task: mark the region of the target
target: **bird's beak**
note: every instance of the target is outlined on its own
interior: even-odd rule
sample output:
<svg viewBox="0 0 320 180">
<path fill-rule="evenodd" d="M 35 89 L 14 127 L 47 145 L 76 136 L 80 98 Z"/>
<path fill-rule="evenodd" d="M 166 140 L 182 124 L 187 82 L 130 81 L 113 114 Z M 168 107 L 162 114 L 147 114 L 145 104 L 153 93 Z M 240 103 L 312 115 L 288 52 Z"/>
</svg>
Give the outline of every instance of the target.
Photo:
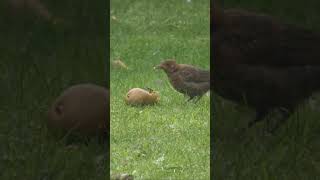
<svg viewBox="0 0 320 180">
<path fill-rule="evenodd" d="M 155 66 L 153 68 L 154 70 L 159 69 L 163 66 L 160 65 Z"/>
</svg>

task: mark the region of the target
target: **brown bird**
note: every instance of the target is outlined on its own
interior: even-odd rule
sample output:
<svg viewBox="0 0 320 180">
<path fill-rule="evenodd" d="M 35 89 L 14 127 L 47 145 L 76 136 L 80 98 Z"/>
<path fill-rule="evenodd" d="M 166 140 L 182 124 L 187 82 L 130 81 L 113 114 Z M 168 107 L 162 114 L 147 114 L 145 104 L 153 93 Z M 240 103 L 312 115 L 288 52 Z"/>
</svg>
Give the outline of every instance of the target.
<svg viewBox="0 0 320 180">
<path fill-rule="evenodd" d="M 254 13 L 239 9 L 234 9 L 224 10 L 217 7 L 213 7 L 211 26 L 212 40 L 213 64 L 214 68 L 213 77 L 213 87 L 215 92 L 221 96 L 227 99 L 250 106 L 256 111 L 256 115 L 255 119 L 249 122 L 248 127 L 252 126 L 257 122 L 263 120 L 268 114 L 274 110 L 279 110 L 283 116 L 278 123 L 271 131 L 274 132 L 294 111 L 301 102 L 312 95 L 313 92 L 319 90 L 320 86 L 320 35 L 314 31 L 291 24 L 283 23 L 272 17 L 267 15 Z"/>
<path fill-rule="evenodd" d="M 210 89 L 210 71 L 201 69 L 190 65 L 184 64 L 177 64 L 175 60 L 169 59 L 163 62 L 159 65 L 154 68 L 157 69 L 162 69 L 166 73 L 168 77 L 170 82 L 174 89 L 183 94 L 189 96 L 188 102 L 194 98 L 197 97 L 196 102 Z"/>
</svg>

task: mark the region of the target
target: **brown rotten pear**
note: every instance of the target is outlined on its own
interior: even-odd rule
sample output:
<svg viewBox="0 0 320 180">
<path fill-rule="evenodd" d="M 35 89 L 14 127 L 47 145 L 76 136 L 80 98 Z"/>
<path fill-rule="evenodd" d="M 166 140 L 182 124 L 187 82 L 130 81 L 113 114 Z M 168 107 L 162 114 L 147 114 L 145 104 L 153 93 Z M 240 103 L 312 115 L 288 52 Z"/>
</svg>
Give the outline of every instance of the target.
<svg viewBox="0 0 320 180">
<path fill-rule="evenodd" d="M 147 90 L 139 88 L 134 88 L 130 90 L 129 91 L 125 98 L 126 103 L 130 105 L 150 105 L 154 104 L 158 102 L 160 98 L 158 93 L 157 92 L 150 89 L 151 90 Z"/>
<path fill-rule="evenodd" d="M 113 67 L 117 69 L 124 69 L 128 70 L 128 66 L 122 61 L 120 60 L 114 60 L 112 63 Z"/>
<path fill-rule="evenodd" d="M 134 180 L 134 177 L 132 175 L 126 174 L 117 174 L 112 176 L 111 175 L 111 180 Z"/>
<path fill-rule="evenodd" d="M 210 90 L 210 71 L 201 69 L 190 65 L 184 64 L 178 64 L 175 60 L 169 59 L 154 67 L 154 69 L 162 69 L 166 73 L 168 77 L 170 82 L 174 89 L 183 94 L 189 96 L 189 100 L 188 101 L 196 97 L 199 98 L 195 101 L 198 101 L 206 92 Z"/>
<path fill-rule="evenodd" d="M 50 108 L 48 114 L 48 127 L 52 129 L 60 130 L 64 132 L 79 133 L 83 135 L 87 135 L 102 134 L 106 133 L 109 126 L 107 118 L 108 118 L 109 98 L 109 91 L 103 87 L 91 84 L 78 84 L 80 85 L 75 85 L 67 89 L 58 97 Z"/>
</svg>

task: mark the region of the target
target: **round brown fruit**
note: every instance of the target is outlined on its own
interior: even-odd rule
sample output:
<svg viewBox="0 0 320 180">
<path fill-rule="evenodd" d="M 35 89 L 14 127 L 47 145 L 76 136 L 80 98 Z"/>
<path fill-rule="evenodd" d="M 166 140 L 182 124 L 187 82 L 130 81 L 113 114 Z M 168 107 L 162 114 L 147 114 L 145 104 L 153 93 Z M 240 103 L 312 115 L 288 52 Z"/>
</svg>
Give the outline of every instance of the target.
<svg viewBox="0 0 320 180">
<path fill-rule="evenodd" d="M 49 129 L 54 129 L 60 131 L 58 132 L 77 133 L 83 135 L 89 135 L 105 133 L 109 127 L 108 114 L 107 114 L 109 106 L 109 92 L 106 88 L 91 84 L 78 84 L 80 85 L 75 85 L 65 90 L 55 101 L 50 108 L 48 112 L 48 121 L 47 121 Z"/>
<path fill-rule="evenodd" d="M 130 90 L 129 91 L 125 98 L 126 103 L 130 105 L 150 105 L 154 104 L 158 102 L 160 98 L 158 93 L 157 92 L 152 90 L 148 91 L 144 89 L 138 88 L 134 88 Z"/>
</svg>

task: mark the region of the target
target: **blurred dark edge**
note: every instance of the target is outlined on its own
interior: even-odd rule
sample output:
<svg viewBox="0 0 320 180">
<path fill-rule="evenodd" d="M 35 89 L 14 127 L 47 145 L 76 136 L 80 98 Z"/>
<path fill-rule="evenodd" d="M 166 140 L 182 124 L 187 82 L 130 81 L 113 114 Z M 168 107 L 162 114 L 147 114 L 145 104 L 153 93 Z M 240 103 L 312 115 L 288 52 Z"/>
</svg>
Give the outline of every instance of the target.
<svg viewBox="0 0 320 180">
<path fill-rule="evenodd" d="M 50 95 L 53 97 L 48 98 L 48 102 L 57 95 L 64 89 L 74 84 L 88 82 L 100 85 L 109 89 L 109 46 L 109 0 L 90 1 L 84 0 L 66 0 L 62 1 L 50 0 L 44 0 L 42 1 L 56 20 L 48 21 L 36 15 L 29 11 L 21 9 L 15 12 L 9 5 L 9 0 L 4 0 L 0 2 L 0 60 L 4 67 L 8 67 L 9 78 L 0 78 L 1 88 L 1 100 L 0 104 L 1 110 L 19 108 L 28 103 L 40 102 L 46 96 Z M 28 76 L 34 71 L 38 71 L 39 78 L 33 80 L 28 80 Z M 109 154 L 106 161 L 107 170 L 109 171 Z M 34 96 L 33 102 L 27 98 Z M 108 143 L 107 152 L 109 152 L 110 145 Z"/>
<path fill-rule="evenodd" d="M 214 126 L 214 98 L 211 90 L 210 95 L 210 179 L 214 178 L 213 177 L 213 166 L 214 168 L 213 155 L 214 147 L 213 134 L 214 132 L 212 131 Z M 211 22 L 213 6 L 214 6 L 215 0 L 210 0 L 210 47 L 211 47 L 212 47 L 212 35 L 213 37 L 212 29 L 213 27 Z M 213 63 L 214 57 L 213 59 L 214 54 L 212 51 L 212 49 L 210 48 L 210 78 L 211 80 L 212 81 L 213 69 Z M 210 81 L 210 86 L 212 90 L 212 82 L 211 83 Z"/>
<path fill-rule="evenodd" d="M 211 9 L 218 4 L 219 7 L 228 8 L 240 8 L 259 13 L 270 15 L 283 22 L 296 25 L 317 31 L 320 31 L 319 17 L 317 9 L 320 5 L 320 1 L 312 0 L 305 1 L 301 3 L 303 1 L 291 1 L 287 0 L 275 1 L 258 1 L 242 0 L 244 1 L 236 0 L 232 0 L 228 1 L 224 0 L 210 0 Z M 213 140 L 218 139 L 216 135 L 214 130 L 215 126 L 215 115 L 214 97 L 212 92 L 211 95 L 211 113 L 210 111 L 211 118 L 211 122 L 210 127 L 211 131 L 210 136 L 210 175 L 212 180 L 215 172 L 214 168 L 220 164 L 219 162 L 215 162 L 215 157 L 220 153 L 215 151 L 216 147 Z M 213 73 L 214 69 L 213 64 L 215 57 L 214 58 L 213 40 L 214 34 L 212 29 L 216 28 L 210 25 L 210 47 L 210 56 L 211 62 L 210 66 L 211 72 L 211 80 Z M 228 159 L 227 156 L 223 158 Z M 211 18 L 212 16 L 212 10 L 211 12 Z"/>
</svg>

